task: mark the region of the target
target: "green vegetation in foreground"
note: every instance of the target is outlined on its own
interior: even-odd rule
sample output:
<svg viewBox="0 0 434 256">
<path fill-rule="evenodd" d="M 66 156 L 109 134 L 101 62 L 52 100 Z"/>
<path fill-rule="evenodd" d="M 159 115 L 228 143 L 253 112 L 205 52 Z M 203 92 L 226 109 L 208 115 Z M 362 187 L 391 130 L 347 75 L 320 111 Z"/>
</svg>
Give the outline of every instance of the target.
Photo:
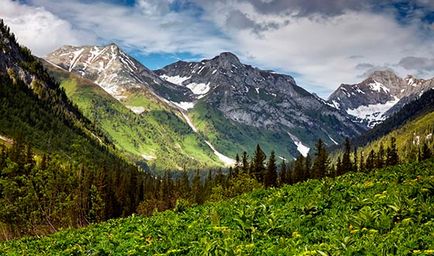
<svg viewBox="0 0 434 256">
<path fill-rule="evenodd" d="M 125 104 L 129 106 L 143 107 L 145 112 L 139 115 L 134 113 L 95 84 L 89 81 L 52 67 L 48 66 L 52 75 L 58 79 L 70 99 L 76 104 L 82 113 L 104 131 L 117 147 L 133 160 L 138 161 L 146 159 L 153 169 L 160 170 L 168 169 L 199 168 L 223 166 L 212 151 L 188 125 L 177 115 L 161 106 L 156 106 L 154 102 L 139 94 L 133 95 L 126 100 Z"/>
<path fill-rule="evenodd" d="M 299 255 L 433 255 L 434 249 L 434 158 L 427 161 L 390 167 L 368 173 L 349 173 L 333 179 L 311 180 L 278 189 L 258 190 L 230 200 L 186 209 L 178 206 L 175 210 L 156 214 L 149 218 L 134 216 L 124 219 L 119 219 L 77 230 L 66 230 L 41 239 L 29 238 L 0 244 L 0 251 L 9 255 L 148 255 L 156 254 L 169 255 Z"/>
</svg>

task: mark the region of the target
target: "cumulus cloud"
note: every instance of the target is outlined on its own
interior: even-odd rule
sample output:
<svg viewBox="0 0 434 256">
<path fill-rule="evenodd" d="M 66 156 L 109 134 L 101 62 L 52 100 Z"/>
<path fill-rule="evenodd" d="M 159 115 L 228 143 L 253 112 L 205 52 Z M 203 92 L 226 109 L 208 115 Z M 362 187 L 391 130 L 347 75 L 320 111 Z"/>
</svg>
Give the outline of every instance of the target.
<svg viewBox="0 0 434 256">
<path fill-rule="evenodd" d="M 42 7 L 34 7 L 21 4 L 17 1 L 5 0 L 0 0 L 1 5 L 0 16 L 15 34 L 19 42 L 24 45 L 30 47 L 34 54 L 42 56 L 51 51 L 60 45 L 82 43 L 84 38 L 89 42 L 93 41 L 93 37 L 82 33 L 73 29 L 69 22 L 60 18 Z"/>
<path fill-rule="evenodd" d="M 92 33 L 103 42 L 111 41 L 115 41 L 123 46 L 141 50 L 144 54 L 155 53 L 165 53 L 188 52 L 202 55 L 229 49 L 232 47 L 229 41 L 217 34 L 212 24 L 204 22 L 198 22 L 193 14 L 188 10 L 181 12 L 173 12 L 170 8 L 173 1 L 169 0 L 143 0 L 137 1 L 134 7 L 110 3 L 102 2 L 87 2 L 63 0 L 59 0 L 55 2 L 47 0 L 30 0 L 33 5 L 43 6 L 53 13 L 57 14 L 71 22 L 76 27 L 82 30 L 87 30 Z"/>
<path fill-rule="evenodd" d="M 405 57 L 400 60 L 398 64 L 399 65 L 404 68 L 408 70 L 415 70 L 430 71 L 434 71 L 434 58 L 417 57 L 409 56 L 410 57 Z"/>
</svg>

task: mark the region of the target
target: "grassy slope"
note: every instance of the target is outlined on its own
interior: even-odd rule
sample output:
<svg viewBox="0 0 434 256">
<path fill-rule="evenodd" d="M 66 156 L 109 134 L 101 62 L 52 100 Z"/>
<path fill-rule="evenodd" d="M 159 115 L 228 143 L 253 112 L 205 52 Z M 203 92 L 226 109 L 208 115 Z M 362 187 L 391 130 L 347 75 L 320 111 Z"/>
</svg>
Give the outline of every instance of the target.
<svg viewBox="0 0 434 256">
<path fill-rule="evenodd" d="M 150 160 L 151 164 L 155 164 L 158 170 L 169 168 L 180 169 L 184 167 L 191 168 L 201 168 L 221 165 L 209 147 L 193 132 L 189 126 L 174 113 L 147 100 L 144 95 L 137 95 L 128 99 L 127 105 L 145 107 L 146 112 L 140 115 L 135 114 L 96 85 L 87 80 L 78 77 L 58 70 L 52 70 L 52 74 L 60 81 L 68 96 L 88 118 L 100 126 L 114 142 L 117 147 L 134 160 L 142 159 L 144 154 Z"/>
<path fill-rule="evenodd" d="M 349 173 L 336 179 L 312 180 L 278 189 L 260 190 L 226 201 L 190 208 L 180 213 L 169 211 L 147 218 L 135 216 L 124 219 L 119 219 L 77 230 L 66 230 L 41 239 L 31 238 L 0 244 L 0 251 L 10 255 L 33 254 L 58 255 L 62 254 L 73 255 L 87 254 L 114 255 L 178 255 L 182 254 L 199 255 L 218 254 L 241 255 L 382 255 L 433 254 L 434 245 L 434 159 L 422 162 L 391 167 L 370 173 Z"/>
<path fill-rule="evenodd" d="M 434 147 L 434 143 L 433 139 L 426 140 L 429 134 L 434 132 L 434 111 L 423 115 L 405 124 L 399 128 L 376 140 L 371 142 L 367 145 L 361 149 L 366 157 L 373 148 L 377 152 L 381 142 L 386 148 L 390 143 L 390 138 L 395 136 L 396 140 L 397 146 L 399 150 L 400 157 L 404 159 L 412 160 L 416 159 L 416 156 L 418 148 L 425 140 L 430 146 L 432 148 Z M 420 140 L 418 146 L 416 137 L 419 136 Z"/>
</svg>

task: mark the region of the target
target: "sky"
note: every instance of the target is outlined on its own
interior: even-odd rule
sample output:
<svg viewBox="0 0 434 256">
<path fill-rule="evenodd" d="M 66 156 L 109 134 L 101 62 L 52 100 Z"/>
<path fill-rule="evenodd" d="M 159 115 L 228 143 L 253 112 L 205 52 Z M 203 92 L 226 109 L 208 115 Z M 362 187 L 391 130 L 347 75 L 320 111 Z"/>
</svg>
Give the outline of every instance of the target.
<svg viewBox="0 0 434 256">
<path fill-rule="evenodd" d="M 20 43 L 30 48 L 34 54 L 42 57 L 63 45 L 102 45 L 114 42 L 149 68 L 156 69 L 179 60 L 194 61 L 213 57 L 224 51 L 234 52 L 243 63 L 269 70 L 292 75 L 300 86 L 325 98 L 342 83 L 356 83 L 361 81 L 374 70 L 392 69 L 402 77 L 410 74 L 420 78 L 434 78 L 434 0 L 326 0 L 141 0 L 0 0 L 0 16 L 16 35 Z"/>
</svg>

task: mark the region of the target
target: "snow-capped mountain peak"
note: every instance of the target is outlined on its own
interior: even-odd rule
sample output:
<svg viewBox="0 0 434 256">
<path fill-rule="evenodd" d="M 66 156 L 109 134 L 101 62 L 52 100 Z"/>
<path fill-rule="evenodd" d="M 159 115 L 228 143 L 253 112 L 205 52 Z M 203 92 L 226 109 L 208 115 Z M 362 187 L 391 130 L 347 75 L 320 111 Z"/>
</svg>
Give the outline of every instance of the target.
<svg viewBox="0 0 434 256">
<path fill-rule="evenodd" d="M 186 89 L 166 82 L 125 52 L 115 43 L 102 46 L 65 46 L 54 51 L 47 56 L 46 60 L 70 72 L 78 73 L 83 77 L 93 81 L 114 97 L 119 100 L 125 99 L 132 91 L 139 90 L 147 91 L 157 97 L 163 95 L 169 98 L 175 94 L 181 98 L 190 98 L 190 92 Z M 174 91 L 177 93 L 170 93 Z"/>
<path fill-rule="evenodd" d="M 353 116 L 358 121 L 364 123 L 369 127 L 372 127 L 379 123 L 391 114 L 395 112 L 404 104 L 403 99 L 408 99 L 423 92 L 432 87 L 432 81 L 428 80 L 418 79 L 410 75 L 403 79 L 398 76 L 390 70 L 374 71 L 370 76 L 360 83 L 356 84 L 343 84 L 334 92 L 330 96 L 328 102 L 337 108 L 344 111 Z"/>
</svg>

